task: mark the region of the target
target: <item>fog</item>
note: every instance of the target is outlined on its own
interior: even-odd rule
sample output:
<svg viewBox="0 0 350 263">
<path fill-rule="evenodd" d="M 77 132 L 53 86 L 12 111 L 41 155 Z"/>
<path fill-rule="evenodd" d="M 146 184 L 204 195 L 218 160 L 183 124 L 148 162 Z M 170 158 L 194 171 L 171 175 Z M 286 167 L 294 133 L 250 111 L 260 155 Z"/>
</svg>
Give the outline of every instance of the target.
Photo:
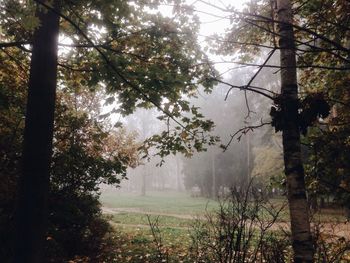
<svg viewBox="0 0 350 263">
<path fill-rule="evenodd" d="M 269 178 L 276 178 L 278 184 L 282 174 L 282 156 L 280 135 L 275 133 L 270 125 L 264 125 L 270 122 L 270 109 L 272 104 L 271 100 L 259 94 L 230 87 L 229 84 L 239 87 L 249 83 L 272 97 L 278 92 L 279 84 L 279 71 L 273 67 L 264 67 L 255 78 L 259 66 L 238 65 L 231 61 L 236 61 L 240 55 L 239 51 L 234 57 L 220 56 L 207 52 L 208 57 L 213 61 L 220 62 L 213 65 L 218 72 L 217 77 L 223 81 L 217 84 L 210 93 L 206 93 L 203 88 L 199 87 L 195 98 L 190 98 L 190 104 L 200 108 L 200 112 L 208 119 L 214 121 L 215 127 L 211 134 L 219 136 L 220 140 L 215 146 L 207 146 L 205 151 L 194 153 L 191 157 L 187 157 L 180 153 L 172 154 L 161 159 L 157 154 L 157 149 L 152 149 L 148 157 L 143 159 L 140 153 L 139 166 L 127 170 L 127 180 L 123 180 L 116 192 L 137 194 L 144 196 L 153 191 L 178 191 L 210 198 L 215 198 L 226 189 L 243 185 L 252 180 L 260 187 L 266 187 L 274 183 Z M 155 134 L 159 134 L 167 128 L 167 123 L 156 118 L 162 114 L 155 109 L 139 109 L 132 114 L 124 118 L 117 116 L 128 132 L 135 132 L 140 144 Z M 218 19 L 204 12 L 197 15 L 201 22 L 200 35 L 201 42 L 204 49 L 207 41 L 206 37 L 220 32 L 229 26 L 229 19 Z M 261 54 L 249 60 L 251 64 L 261 65 L 269 54 L 270 49 L 261 49 Z M 279 66 L 279 52 L 276 50 L 266 65 Z M 202 1 L 195 1 L 193 6 L 199 10 L 213 9 Z M 163 15 L 172 16 L 171 7 L 165 5 L 159 8 Z M 244 0 L 233 3 L 236 8 L 242 9 Z M 223 5 L 232 4 L 232 1 L 219 1 Z M 215 10 L 219 15 L 223 15 L 219 8 Z M 176 124 L 170 120 L 170 126 L 172 127 Z M 103 187 L 109 191 L 112 187 Z M 248 127 L 262 126 L 257 128 Z"/>
<path fill-rule="evenodd" d="M 190 98 L 190 104 L 200 108 L 200 112 L 207 118 L 214 121 L 215 127 L 211 134 L 219 136 L 220 140 L 215 146 L 206 146 L 206 151 L 196 152 L 189 158 L 180 153 L 167 155 L 162 163 L 156 149 L 152 149 L 147 159 L 140 154 L 139 166 L 132 168 L 128 168 L 126 180 L 122 180 L 119 188 L 114 191 L 125 193 L 132 193 L 143 196 L 150 192 L 157 191 L 177 191 L 184 192 L 193 196 L 200 196 L 210 198 L 215 198 L 231 187 L 240 187 L 250 181 L 262 188 L 266 188 L 272 184 L 270 177 L 280 180 L 282 172 L 282 163 L 281 140 L 280 136 L 274 132 L 269 122 L 270 118 L 269 114 L 272 101 L 260 94 L 234 89 L 224 83 L 220 83 L 213 88 L 212 93 L 207 93 L 200 87 L 195 98 Z M 167 124 L 157 118 L 161 113 L 155 109 L 139 109 L 133 114 L 120 120 L 128 132 L 133 132 L 137 134 L 136 139 L 142 144 L 144 140 L 167 129 Z M 267 94 L 273 95 L 279 84 L 279 75 L 274 68 L 264 68 L 250 85 L 266 89 Z M 238 86 L 246 85 L 257 71 L 257 67 L 234 67 L 234 69 L 225 71 L 223 82 Z M 278 53 L 270 59 L 270 65 L 278 65 Z M 257 57 L 256 64 L 262 63 Z M 112 190 L 108 186 L 104 189 Z"/>
</svg>

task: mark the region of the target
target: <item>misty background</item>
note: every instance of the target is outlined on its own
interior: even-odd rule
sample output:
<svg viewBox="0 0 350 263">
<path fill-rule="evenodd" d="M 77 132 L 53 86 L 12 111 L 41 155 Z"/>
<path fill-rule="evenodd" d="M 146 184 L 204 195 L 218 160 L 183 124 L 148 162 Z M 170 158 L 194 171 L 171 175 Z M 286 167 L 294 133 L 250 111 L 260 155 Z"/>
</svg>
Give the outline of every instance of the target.
<svg viewBox="0 0 350 263">
<path fill-rule="evenodd" d="M 122 180 L 119 188 L 114 191 L 139 194 L 143 196 L 150 191 L 173 191 L 188 192 L 192 197 L 200 196 L 210 198 L 221 196 L 231 188 L 240 187 L 252 180 L 257 187 L 275 193 L 282 182 L 283 164 L 283 158 L 280 134 L 275 133 L 271 125 L 263 125 L 270 122 L 269 112 L 271 105 L 270 100 L 258 94 L 231 88 L 220 82 L 209 95 L 200 87 L 196 96 L 190 100 L 191 104 L 200 108 L 199 110 L 205 117 L 214 121 L 215 127 L 213 134 L 219 136 L 220 142 L 213 146 L 207 146 L 205 151 L 194 153 L 191 157 L 179 154 L 166 156 L 162 162 L 155 149 L 147 159 L 140 156 L 138 167 L 127 169 L 127 180 Z M 167 125 L 156 118 L 161 114 L 155 109 L 138 109 L 135 113 L 127 117 L 115 116 L 112 120 L 121 124 L 128 132 L 136 134 L 136 140 L 141 144 L 146 139 L 167 129 Z M 249 82 L 258 68 L 249 66 L 238 66 L 233 64 L 226 66 L 226 69 L 218 74 L 224 75 L 223 82 L 241 86 Z M 252 84 L 266 88 L 273 95 L 279 85 L 279 75 L 276 69 L 267 67 L 263 69 Z M 269 65 L 278 65 L 278 51 L 270 60 Z M 103 185 L 102 189 L 110 191 L 115 188 Z M 250 126 L 262 126 L 255 129 L 243 129 Z M 257 56 L 255 60 L 256 64 L 262 63 Z M 169 126 L 174 126 L 171 120 Z"/>
</svg>

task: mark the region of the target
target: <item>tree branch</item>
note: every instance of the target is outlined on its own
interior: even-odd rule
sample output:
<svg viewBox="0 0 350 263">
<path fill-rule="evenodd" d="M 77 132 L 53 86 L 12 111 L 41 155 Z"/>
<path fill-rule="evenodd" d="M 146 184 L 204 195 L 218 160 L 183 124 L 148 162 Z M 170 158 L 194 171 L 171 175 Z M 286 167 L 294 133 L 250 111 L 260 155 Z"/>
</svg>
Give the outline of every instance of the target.
<svg viewBox="0 0 350 263">
<path fill-rule="evenodd" d="M 266 65 L 263 67 L 268 68 L 287 69 L 291 68 L 295 68 L 299 69 L 308 68 L 325 69 L 330 70 L 345 71 L 350 70 L 350 68 L 349 66 L 345 67 L 337 67 L 318 65 L 297 65 L 296 67 L 292 66 L 288 66 L 284 67 L 276 65 Z M 249 63 L 242 62 L 238 61 L 219 61 L 215 62 L 204 62 L 196 65 L 207 64 L 205 63 L 214 64 L 234 64 L 247 66 L 252 67 L 261 67 L 261 64 Z"/>
<path fill-rule="evenodd" d="M 272 93 L 272 91 L 269 91 L 263 88 L 249 86 L 245 85 L 241 86 L 234 85 L 224 81 L 214 78 L 211 79 L 213 80 L 231 87 L 227 93 L 225 97 L 225 100 L 227 100 L 229 93 L 232 89 L 246 90 L 249 91 L 257 93 L 268 98 L 272 100 L 274 100 L 274 97 L 270 95 L 266 94 L 259 90 L 265 90 Z"/>
<path fill-rule="evenodd" d="M 17 42 L 6 42 L 0 43 L 0 48 L 7 48 L 16 47 L 26 52 L 30 52 L 32 51 L 26 48 L 22 46 L 24 45 L 29 44 L 32 44 L 29 42 L 25 42 L 19 41 Z"/>
<path fill-rule="evenodd" d="M 20 61 L 16 58 L 11 55 L 11 54 L 7 52 L 5 48 L 0 48 L 0 50 L 6 54 L 11 60 L 15 62 L 15 63 L 18 67 L 25 75 L 28 80 L 28 71 L 29 69 Z"/>
<path fill-rule="evenodd" d="M 139 93 L 145 100 L 153 104 L 153 105 L 167 116 L 169 117 L 176 123 L 185 130 L 186 130 L 193 135 L 194 135 L 190 130 L 179 121 L 168 111 L 164 109 L 160 105 L 137 86 L 131 82 L 125 77 L 119 71 L 113 63 L 109 60 L 107 56 L 99 47 L 95 45 L 91 39 L 87 36 L 85 32 L 83 32 L 79 26 L 75 24 L 75 22 L 65 15 L 55 10 L 49 5 L 39 0 L 33 0 L 36 2 L 46 8 L 53 11 L 54 12 L 73 26 L 91 46 L 93 48 L 97 51 L 105 62 L 107 66 L 111 68 L 120 79 L 128 86 Z"/>
<path fill-rule="evenodd" d="M 293 24 L 290 24 L 282 21 L 276 20 L 274 20 L 269 17 L 268 17 L 261 15 L 237 11 L 232 9 L 228 9 L 222 8 L 211 3 L 201 0 L 198 1 L 202 3 L 215 8 L 223 12 L 233 13 L 239 15 L 249 17 L 260 18 L 262 22 L 272 22 L 280 24 L 292 26 L 292 27 L 301 31 L 303 31 L 320 39 L 332 45 L 337 48 L 337 49 L 342 51 L 349 52 L 349 49 L 334 41 L 322 35 L 321 35 L 314 31 L 310 29 Z"/>
<path fill-rule="evenodd" d="M 75 68 L 72 66 L 71 66 L 64 64 L 58 62 L 58 66 L 59 66 L 68 70 L 79 72 L 96 72 L 99 70 L 95 69 L 87 69 L 79 68 Z"/>
<path fill-rule="evenodd" d="M 269 125 L 272 123 L 270 122 L 260 122 L 262 123 L 258 125 L 254 125 L 246 126 L 236 131 L 234 134 L 230 135 L 230 139 L 228 143 L 225 145 L 221 145 L 221 149 L 222 147 L 224 149 L 224 153 L 226 151 L 232 142 L 235 137 L 239 134 L 241 135 L 236 139 L 240 140 L 242 135 L 244 135 L 248 133 L 249 131 L 253 131 L 258 128 L 260 128 L 264 126 Z"/>
<path fill-rule="evenodd" d="M 2 42 L 4 43 L 0 43 L 0 48 L 14 47 L 18 47 L 25 44 L 30 44 L 27 42 Z"/>
<path fill-rule="evenodd" d="M 345 58 L 338 54 L 331 51 L 331 49 L 323 49 L 305 42 L 295 39 L 295 42 L 299 44 L 299 46 L 302 45 L 304 45 L 310 48 L 320 52 L 326 52 L 348 63 L 350 63 L 350 60 L 346 58 Z M 278 36 L 281 37 L 281 35 L 266 28 L 255 23 L 254 24 L 255 20 L 249 19 L 245 19 L 245 21 L 253 26 L 254 26 L 269 33 L 274 36 Z M 349 52 L 349 51 L 350 50 L 346 51 Z"/>
</svg>

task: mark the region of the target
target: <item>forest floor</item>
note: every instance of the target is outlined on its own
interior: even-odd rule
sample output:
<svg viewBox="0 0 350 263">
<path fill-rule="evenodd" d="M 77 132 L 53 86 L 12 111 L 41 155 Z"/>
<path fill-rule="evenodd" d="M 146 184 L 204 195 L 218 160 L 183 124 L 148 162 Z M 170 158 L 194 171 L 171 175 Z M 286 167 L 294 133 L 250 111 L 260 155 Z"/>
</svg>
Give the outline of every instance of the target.
<svg viewBox="0 0 350 263">
<path fill-rule="evenodd" d="M 124 249 L 120 247 L 120 259 L 126 262 L 152 262 L 151 255 L 157 254 L 154 242 L 154 237 L 151 232 L 150 223 L 156 221 L 160 231 L 163 244 L 171 253 L 175 253 L 185 258 L 191 245 L 191 236 L 190 232 L 196 220 L 202 220 L 207 212 L 213 212 L 219 208 L 219 203 L 215 201 L 204 198 L 193 198 L 187 193 L 171 192 L 150 192 L 143 196 L 138 193 L 123 193 L 117 190 L 110 190 L 103 193 L 100 198 L 103 212 L 108 218 L 118 234 L 118 238 L 123 238 L 123 244 L 128 244 Z M 346 237 L 350 238 L 350 225 L 340 211 L 327 210 L 314 216 L 318 224 L 325 233 L 340 237 Z M 272 230 L 289 229 L 288 219 L 289 215 L 287 207 L 281 214 L 280 218 L 272 228 Z M 281 206 L 286 202 L 282 197 L 281 199 L 270 200 L 274 205 Z M 153 245 L 154 252 L 150 253 L 150 249 Z"/>
<path fill-rule="evenodd" d="M 148 219 L 152 222 L 158 219 L 158 226 L 161 232 L 162 239 L 162 243 L 166 249 L 165 254 L 174 255 L 186 262 L 188 250 L 191 244 L 191 240 L 189 230 L 193 223 L 196 216 L 202 215 L 207 210 L 213 210 L 218 207 L 217 203 L 204 198 L 192 198 L 188 195 L 184 193 L 170 192 L 149 192 L 146 196 L 142 196 L 138 193 L 122 193 L 118 191 L 107 191 L 102 194 L 101 199 L 103 212 L 108 218 L 112 225 L 115 229 L 117 242 L 123 245 L 117 249 L 119 262 L 160 262 L 161 260 L 153 258 L 159 256 L 150 227 Z"/>
</svg>

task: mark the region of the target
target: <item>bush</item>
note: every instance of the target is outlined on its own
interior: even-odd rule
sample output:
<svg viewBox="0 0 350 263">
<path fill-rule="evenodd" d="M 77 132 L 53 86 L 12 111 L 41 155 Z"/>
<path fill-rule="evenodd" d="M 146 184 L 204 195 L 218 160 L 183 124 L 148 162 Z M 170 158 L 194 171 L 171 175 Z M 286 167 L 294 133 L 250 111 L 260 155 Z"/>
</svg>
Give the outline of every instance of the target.
<svg viewBox="0 0 350 263">
<path fill-rule="evenodd" d="M 272 225 L 276 222 L 283 207 L 277 209 L 270 205 L 262 193 L 254 189 L 251 184 L 247 187 L 239 190 L 235 189 L 231 189 L 231 194 L 224 200 L 220 202 L 220 207 L 218 211 L 214 213 L 207 212 L 204 219 L 198 218 L 193 226 L 192 235 L 192 255 L 197 262 L 213 262 L 228 263 L 233 262 L 237 263 L 242 262 L 255 262 L 263 260 L 269 260 L 265 262 L 285 262 L 285 256 L 279 252 L 285 250 L 290 246 L 289 242 L 284 242 L 274 243 L 273 247 L 271 240 L 278 240 L 278 236 L 273 232 Z"/>
<path fill-rule="evenodd" d="M 100 246 L 103 242 L 105 237 L 111 230 L 109 224 L 102 216 L 97 196 L 93 196 L 89 194 L 79 195 L 72 193 L 59 192 L 51 194 L 50 205 L 49 230 L 47 237 L 47 262 L 58 262 L 67 261 L 76 257 L 97 258 Z"/>
</svg>

